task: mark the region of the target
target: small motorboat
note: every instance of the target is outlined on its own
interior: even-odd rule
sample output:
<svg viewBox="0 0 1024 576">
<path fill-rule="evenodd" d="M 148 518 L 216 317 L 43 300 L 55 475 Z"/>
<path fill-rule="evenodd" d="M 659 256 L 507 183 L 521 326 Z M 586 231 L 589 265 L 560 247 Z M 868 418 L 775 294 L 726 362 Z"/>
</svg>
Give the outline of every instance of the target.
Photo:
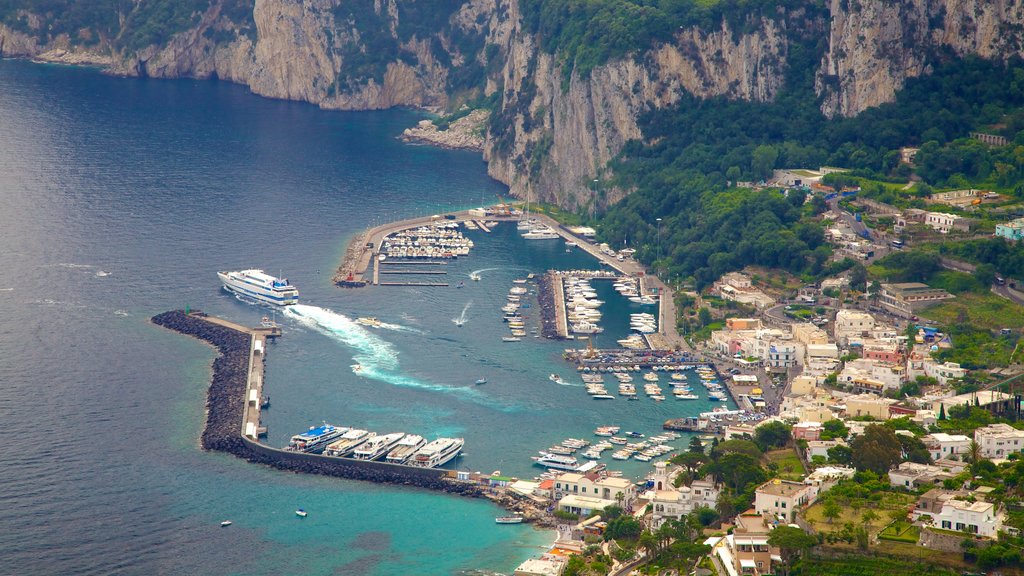
<svg viewBox="0 0 1024 576">
<path fill-rule="evenodd" d="M 566 383 L 564 381 L 559 375 L 553 373 L 549 376 L 549 380 L 558 384 L 562 384 Z"/>
<path fill-rule="evenodd" d="M 520 516 L 506 516 L 504 517 L 498 517 L 494 519 L 497 524 L 518 524 L 523 522 L 524 518 Z"/>
<path fill-rule="evenodd" d="M 220 523 L 221 528 L 222 527 L 226 527 L 231 526 L 233 522 L 229 520 L 225 520 Z"/>
<path fill-rule="evenodd" d="M 296 510 L 295 514 L 299 517 L 305 518 L 308 514 L 305 510 L 300 508 L 301 509 Z"/>
<path fill-rule="evenodd" d="M 477 385 L 482 385 L 487 383 L 487 380 L 483 378 L 476 380 L 475 383 Z"/>
</svg>

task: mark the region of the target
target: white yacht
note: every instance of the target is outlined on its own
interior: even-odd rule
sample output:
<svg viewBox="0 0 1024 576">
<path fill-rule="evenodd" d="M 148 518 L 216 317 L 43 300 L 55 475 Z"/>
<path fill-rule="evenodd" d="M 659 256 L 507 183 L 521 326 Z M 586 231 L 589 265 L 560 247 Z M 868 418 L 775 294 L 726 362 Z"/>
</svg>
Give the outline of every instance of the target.
<svg viewBox="0 0 1024 576">
<path fill-rule="evenodd" d="M 225 289 L 257 300 L 262 302 L 279 305 L 289 305 L 298 303 L 298 290 L 285 279 L 271 276 L 258 269 L 240 270 L 242 271 L 216 272 Z"/>
<path fill-rule="evenodd" d="M 456 457 L 461 450 L 464 444 L 464 439 L 460 438 L 439 438 L 422 447 L 408 460 L 407 464 L 420 467 L 431 468 L 439 467 Z"/>
<path fill-rule="evenodd" d="M 556 239 L 560 237 L 557 232 L 546 226 L 534 228 L 522 234 L 522 237 L 529 240 Z"/>
<path fill-rule="evenodd" d="M 381 435 L 372 438 L 359 445 L 353 452 L 353 457 L 357 459 L 366 460 L 375 460 L 379 459 L 389 452 L 405 435 L 405 433 L 398 432 L 389 434 Z"/>
<path fill-rule="evenodd" d="M 369 439 L 375 437 L 376 433 L 361 429 L 351 429 L 346 432 L 337 440 L 328 445 L 324 453 L 328 456 L 345 457 L 351 455 L 354 450 L 361 444 Z"/>
<path fill-rule="evenodd" d="M 305 452 L 319 452 L 329 442 L 340 437 L 349 431 L 349 428 L 343 427 L 337 427 L 326 423 L 318 427 L 312 427 L 306 432 L 295 435 L 290 439 L 290 443 L 286 450 Z"/>
<path fill-rule="evenodd" d="M 426 439 L 418 435 L 408 434 L 394 445 L 385 460 L 390 463 L 399 464 L 403 464 L 415 453 L 426 444 Z"/>
<path fill-rule="evenodd" d="M 577 459 L 571 456 L 566 456 L 542 452 L 540 457 L 534 458 L 536 464 L 551 469 L 574 471 L 578 469 L 579 463 Z"/>
</svg>

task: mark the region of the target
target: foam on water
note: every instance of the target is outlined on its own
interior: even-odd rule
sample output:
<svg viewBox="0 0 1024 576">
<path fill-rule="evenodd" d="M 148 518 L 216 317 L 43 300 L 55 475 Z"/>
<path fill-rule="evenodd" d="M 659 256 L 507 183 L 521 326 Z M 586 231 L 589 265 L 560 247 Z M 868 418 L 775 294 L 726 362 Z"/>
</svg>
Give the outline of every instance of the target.
<svg viewBox="0 0 1024 576">
<path fill-rule="evenodd" d="M 375 380 L 399 386 L 460 395 L 474 402 L 505 412 L 515 411 L 516 407 L 498 404 L 474 388 L 449 386 L 428 382 L 402 374 L 398 371 L 400 367 L 397 350 L 391 343 L 383 339 L 345 315 L 320 307 L 298 304 L 285 307 L 285 315 L 341 343 L 355 351 L 353 358 L 359 363 L 352 366 L 354 373 Z"/>
</svg>

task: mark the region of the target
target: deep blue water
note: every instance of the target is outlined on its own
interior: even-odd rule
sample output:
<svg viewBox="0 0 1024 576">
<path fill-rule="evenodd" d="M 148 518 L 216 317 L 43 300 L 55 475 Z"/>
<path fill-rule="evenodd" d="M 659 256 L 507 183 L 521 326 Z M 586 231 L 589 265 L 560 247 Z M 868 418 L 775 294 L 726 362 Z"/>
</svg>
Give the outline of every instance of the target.
<svg viewBox="0 0 1024 576">
<path fill-rule="evenodd" d="M 333 113 L 302 104 L 261 99 L 226 83 L 115 79 L 87 70 L 0 60 L 0 347 L 0 574 L 454 574 L 476 569 L 508 572 L 553 537 L 526 526 L 495 526 L 490 504 L 430 493 L 272 471 L 197 448 L 212 351 L 201 343 L 152 326 L 147 318 L 164 310 L 189 306 L 245 323 L 256 323 L 266 311 L 220 291 L 214 271 L 254 266 L 285 273 L 302 291 L 303 307 L 278 317 L 286 333 L 268 352 L 267 389 L 274 403 L 264 416 L 273 445 L 319 421 L 436 435 L 460 434 L 467 442 L 462 468 L 533 476 L 529 455 L 565 437 L 586 437 L 600 423 L 654 432 L 665 419 L 707 409 L 709 402 L 592 402 L 581 387 L 555 385 L 546 378 L 553 371 L 579 383 L 560 357 L 564 345 L 535 339 L 507 345 L 499 310 L 512 279 L 553 267 L 595 267 L 595 261 L 557 241 L 527 243 L 508 225 L 471 235 L 478 244 L 471 255 L 447 267 L 451 284 L 464 277 L 466 287 L 336 289 L 329 280 L 349 237 L 374 222 L 490 203 L 505 188 L 487 177 L 479 155 L 401 144 L 393 137 L 420 118 L 414 112 Z M 603 344 L 625 333 L 627 304 L 609 291 Z M 351 318 L 376 315 L 393 329 L 368 330 L 352 326 Z M 621 468 L 638 475 L 647 467 L 633 462 Z M 468 272 L 482 269 L 482 282 L 468 282 Z M 460 329 L 451 320 L 464 312 L 468 322 Z M 292 513 L 299 506 L 311 511 L 302 521 Z"/>
</svg>

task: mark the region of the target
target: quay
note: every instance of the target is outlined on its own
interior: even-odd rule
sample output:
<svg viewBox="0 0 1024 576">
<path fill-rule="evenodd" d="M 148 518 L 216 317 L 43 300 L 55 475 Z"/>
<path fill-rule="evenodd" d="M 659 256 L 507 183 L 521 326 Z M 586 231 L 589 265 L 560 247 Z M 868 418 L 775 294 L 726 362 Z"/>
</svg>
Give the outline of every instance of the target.
<svg viewBox="0 0 1024 576">
<path fill-rule="evenodd" d="M 422 468 L 382 462 L 330 457 L 278 449 L 259 442 L 258 414 L 261 402 L 249 402 L 254 391 L 261 392 L 264 384 L 263 374 L 267 340 L 281 335 L 280 328 L 249 328 L 199 312 L 176 310 L 156 315 L 150 319 L 154 324 L 206 342 L 218 350 L 218 355 L 213 361 L 211 382 L 207 394 L 207 415 L 201 438 L 202 449 L 226 452 L 250 462 L 281 470 L 434 490 L 454 495 L 489 499 L 511 512 L 539 525 L 553 525 L 554 520 L 531 500 L 512 491 L 462 479 L 457 471 L 438 468 Z M 256 424 L 255 432 L 249 424 Z"/>
</svg>

